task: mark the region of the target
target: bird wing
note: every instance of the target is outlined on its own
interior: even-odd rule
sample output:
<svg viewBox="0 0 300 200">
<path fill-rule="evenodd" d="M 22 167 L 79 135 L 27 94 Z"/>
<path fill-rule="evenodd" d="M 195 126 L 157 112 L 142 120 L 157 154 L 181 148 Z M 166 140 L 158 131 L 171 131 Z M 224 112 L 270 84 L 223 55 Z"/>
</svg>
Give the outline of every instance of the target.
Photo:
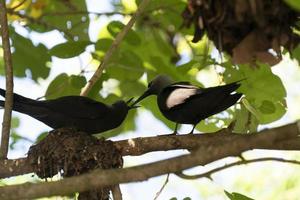
<svg viewBox="0 0 300 200">
<path fill-rule="evenodd" d="M 109 112 L 110 111 L 110 107 L 109 106 L 105 104 L 85 97 L 79 96 L 65 96 L 67 97 L 62 97 L 57 99 L 44 101 L 44 105 L 49 109 L 50 109 L 54 112 L 59 112 L 69 117 L 80 118 L 86 118 L 90 119 L 101 118 L 105 117 Z"/>
<path fill-rule="evenodd" d="M 181 83 L 176 83 L 169 86 L 166 89 L 170 91 L 166 100 L 166 107 L 169 109 L 171 109 L 186 102 L 188 99 L 195 95 L 199 93 L 199 88 L 187 82 L 179 82 Z"/>
<path fill-rule="evenodd" d="M 190 84 L 186 82 L 187 83 L 176 83 L 169 86 L 167 87 L 171 91 L 166 101 L 166 107 L 169 109 L 175 110 L 175 109 L 179 108 L 192 101 L 197 101 L 197 104 L 207 108 L 207 109 L 217 107 L 219 107 L 219 105 L 224 98 L 226 96 L 230 96 L 230 93 L 234 92 L 234 91 L 241 85 L 236 82 L 226 85 L 219 86 L 215 87 L 205 88 L 201 88 Z"/>
</svg>

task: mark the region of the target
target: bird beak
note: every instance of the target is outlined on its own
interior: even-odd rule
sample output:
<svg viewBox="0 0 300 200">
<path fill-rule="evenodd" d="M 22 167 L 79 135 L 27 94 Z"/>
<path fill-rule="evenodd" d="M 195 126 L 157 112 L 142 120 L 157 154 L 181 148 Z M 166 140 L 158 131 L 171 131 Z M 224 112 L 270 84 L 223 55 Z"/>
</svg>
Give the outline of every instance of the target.
<svg viewBox="0 0 300 200">
<path fill-rule="evenodd" d="M 126 104 L 128 104 L 132 102 L 133 98 L 134 97 L 130 98 L 127 102 L 126 100 Z"/>
<path fill-rule="evenodd" d="M 130 106 L 133 107 L 134 106 L 139 102 L 150 95 L 151 95 L 151 93 L 149 89 L 147 90 Z"/>
<path fill-rule="evenodd" d="M 134 109 L 139 107 L 141 106 L 135 106 L 133 103 L 131 106 L 127 104 L 130 104 L 132 102 L 133 98 L 130 98 L 127 102 L 126 100 L 126 104 L 128 105 L 129 110 L 132 109 Z"/>
</svg>

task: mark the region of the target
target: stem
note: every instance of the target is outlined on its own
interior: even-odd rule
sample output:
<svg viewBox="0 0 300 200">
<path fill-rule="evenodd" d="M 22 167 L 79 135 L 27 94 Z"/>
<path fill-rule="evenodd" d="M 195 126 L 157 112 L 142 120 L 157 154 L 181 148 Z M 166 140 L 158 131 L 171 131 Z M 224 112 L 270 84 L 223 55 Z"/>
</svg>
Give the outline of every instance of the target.
<svg viewBox="0 0 300 200">
<path fill-rule="evenodd" d="M 2 135 L 1 140 L 0 155 L 0 159 L 6 159 L 7 157 L 9 142 L 9 138 L 11 122 L 11 115 L 13 103 L 13 75 L 12 58 L 10 48 L 9 37 L 9 33 L 7 19 L 7 12 L 6 7 L 5 0 L 0 0 L 0 22 L 2 29 L 1 27 L 2 42 L 4 54 L 5 75 L 6 81 L 6 87 L 5 100 L 4 111 L 2 127 Z"/>
<path fill-rule="evenodd" d="M 79 95 L 84 96 L 86 96 L 100 77 L 101 77 L 102 74 L 104 69 L 106 68 L 111 57 L 118 47 L 137 19 L 140 16 L 144 9 L 150 1 L 151 0 L 143 0 L 140 4 L 135 14 L 134 13 L 130 20 L 120 33 L 119 32 L 115 39 L 110 48 L 105 55 L 104 59 L 103 60 L 100 64 L 98 68 L 92 77 L 85 86 L 82 90 L 81 94 Z"/>
</svg>

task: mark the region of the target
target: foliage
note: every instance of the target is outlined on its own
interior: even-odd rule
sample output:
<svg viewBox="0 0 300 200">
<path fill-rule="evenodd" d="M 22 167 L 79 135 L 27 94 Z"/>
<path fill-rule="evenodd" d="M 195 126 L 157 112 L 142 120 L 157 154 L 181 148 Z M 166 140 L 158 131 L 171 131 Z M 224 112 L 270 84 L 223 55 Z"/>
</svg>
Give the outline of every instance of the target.
<svg viewBox="0 0 300 200">
<path fill-rule="evenodd" d="M 233 65 L 230 57 L 223 55 L 221 59 L 214 46 L 204 35 L 199 43 L 192 43 L 193 28 L 183 28 L 183 20 L 180 14 L 186 6 L 186 2 L 181 0 L 169 0 L 163 1 L 153 0 L 146 9 L 143 15 L 129 32 L 111 59 L 107 68 L 88 96 L 106 103 L 111 103 L 119 99 L 127 100 L 140 95 L 146 88 L 148 82 L 158 74 L 167 74 L 177 81 L 189 81 L 200 86 L 205 83 L 199 81 L 198 75 L 205 72 L 211 66 L 215 67 L 221 84 L 241 81 L 242 86 L 237 90 L 245 95 L 238 105 L 229 109 L 222 115 L 216 115 L 200 123 L 196 128 L 201 131 L 210 132 L 215 131 L 234 122 L 234 131 L 242 133 L 256 132 L 258 125 L 271 123 L 281 118 L 286 113 L 286 91 L 280 78 L 273 73 L 269 65 L 262 63 L 255 63 L 255 66 L 243 65 Z M 98 30 L 98 37 L 95 41 L 90 38 L 88 29 L 92 19 L 96 19 L 103 14 L 94 12 L 93 16 L 89 15 L 85 1 L 77 0 L 72 1 L 48 0 L 37 0 L 33 1 L 11 0 L 8 5 L 9 6 L 10 34 L 13 53 L 14 75 L 18 77 L 31 79 L 38 84 L 40 79 L 49 80 L 51 70 L 51 63 L 56 58 L 67 59 L 77 57 L 83 54 L 89 54 L 93 63 L 101 62 L 105 54 L 110 47 L 117 34 L 123 29 L 131 13 L 135 11 L 140 1 L 114 1 L 114 12 L 123 13 L 119 20 L 114 19 Z M 45 99 L 51 99 L 67 95 L 79 95 L 90 76 L 87 71 L 95 69 L 96 65 L 86 68 L 82 67 L 82 72 L 72 75 L 64 73 L 57 75 L 50 83 L 45 93 Z M 31 38 L 31 33 L 39 33 L 46 34 L 54 30 L 59 31 L 65 41 L 48 48 L 42 40 L 39 44 Z M 120 128 L 104 133 L 106 138 L 136 129 L 135 120 L 138 112 L 132 111 Z M 158 109 L 154 97 L 150 97 L 141 103 L 144 109 L 151 111 L 154 116 L 173 130 L 174 124 L 164 118 Z M 237 193 L 229 193 L 225 191 L 229 199 L 251 199 Z M 300 57 L 300 45 L 290 53 L 299 63 Z M 13 130 L 11 149 L 19 139 L 24 139 Z M 117 83 L 110 91 L 105 93 L 105 84 L 112 80 Z M 299 9 L 299 0 L 286 0 L 294 9 Z M 0 74 L 3 75 L 3 58 L 0 56 Z M 22 31 L 17 27 L 26 28 Z M 289 54 L 286 50 L 282 54 Z M 221 126 L 216 122 L 222 122 Z"/>
<path fill-rule="evenodd" d="M 195 77 L 209 66 L 217 64 L 211 53 L 212 45 L 205 36 L 198 44 L 191 43 L 192 29 L 182 28 L 183 18 L 177 14 L 182 12 L 185 6 L 184 2 L 180 0 L 170 0 L 168 1 L 152 1 L 146 10 L 144 15 L 129 32 L 112 58 L 105 72 L 102 81 L 113 79 L 118 81 L 118 86 L 107 96 L 100 95 L 103 88 L 103 82 L 99 82 L 97 87 L 93 89 L 93 98 L 107 102 L 121 98 L 125 100 L 139 95 L 145 90 L 146 82 L 152 79 L 155 75 L 164 73 L 169 75 L 177 81 L 184 80 L 201 85 Z M 10 19 L 26 25 L 28 33 L 33 32 L 45 33 L 51 30 L 59 30 L 66 41 L 56 45 L 49 49 L 41 43 L 35 45 L 28 36 L 15 31 L 15 25 L 11 24 L 11 37 L 13 48 L 14 72 L 16 76 L 30 78 L 36 81 L 40 78 L 45 79 L 49 76 L 51 68 L 51 61 L 55 57 L 66 59 L 78 56 L 83 53 L 89 53 L 94 59 L 100 62 L 116 36 L 125 25 L 124 21 L 111 21 L 99 31 L 99 37 L 97 41 L 91 41 L 86 33 L 89 20 L 85 4 L 80 1 L 65 2 L 57 1 L 32 1 L 16 8 L 10 12 Z M 254 132 L 258 125 L 272 122 L 280 118 L 285 112 L 285 91 L 281 81 L 266 64 L 257 64 L 256 68 L 243 65 L 234 65 L 229 61 L 219 64 L 223 69 L 224 73 L 220 73 L 219 77 L 227 83 L 245 78 L 239 91 L 245 94 L 244 100 L 236 112 L 227 111 L 229 117 L 223 117 L 215 116 L 198 125 L 197 129 L 203 131 L 214 131 L 220 128 L 215 122 L 221 120 L 225 126 L 235 120 L 234 116 L 238 116 L 236 123 L 236 132 Z M 84 69 L 82 74 L 69 75 L 65 74 L 60 74 L 49 84 L 45 97 L 49 99 L 65 95 L 78 95 L 81 89 L 87 82 Z M 154 98 L 142 102 L 143 107 L 149 110 L 169 127 L 173 128 L 174 124 L 165 119 L 158 110 Z M 112 136 L 135 128 L 134 121 L 137 112 L 132 112 L 123 127 L 111 132 Z M 116 11 L 125 13 L 136 9 L 136 5 L 132 2 L 125 4 L 115 4 Z M 16 0 L 9 3 L 12 8 L 21 2 Z M 297 48 L 293 57 L 298 57 Z M 58 6 L 63 6 L 57 13 Z M 271 89 L 276 86 L 276 91 Z M 29 68 L 30 74 L 26 73 Z"/>
<path fill-rule="evenodd" d="M 255 200 L 251 198 L 250 198 L 246 196 L 235 192 L 231 193 L 230 193 L 226 191 L 225 192 L 226 196 L 231 200 Z"/>
</svg>

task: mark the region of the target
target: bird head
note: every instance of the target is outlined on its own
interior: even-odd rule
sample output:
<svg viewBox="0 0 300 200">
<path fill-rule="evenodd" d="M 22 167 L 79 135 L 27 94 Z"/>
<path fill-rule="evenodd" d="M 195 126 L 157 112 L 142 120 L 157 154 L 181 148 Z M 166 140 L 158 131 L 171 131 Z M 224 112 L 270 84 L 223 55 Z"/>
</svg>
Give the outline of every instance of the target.
<svg viewBox="0 0 300 200">
<path fill-rule="evenodd" d="M 121 100 L 114 102 L 112 105 L 112 110 L 117 113 L 119 117 L 123 118 L 123 117 L 125 118 L 130 108 L 126 102 L 122 100 Z"/>
<path fill-rule="evenodd" d="M 171 78 L 169 76 L 163 75 L 158 75 L 148 84 L 148 88 L 134 103 L 130 106 L 133 106 L 145 98 L 151 95 L 158 95 L 162 90 L 173 82 Z"/>
</svg>

